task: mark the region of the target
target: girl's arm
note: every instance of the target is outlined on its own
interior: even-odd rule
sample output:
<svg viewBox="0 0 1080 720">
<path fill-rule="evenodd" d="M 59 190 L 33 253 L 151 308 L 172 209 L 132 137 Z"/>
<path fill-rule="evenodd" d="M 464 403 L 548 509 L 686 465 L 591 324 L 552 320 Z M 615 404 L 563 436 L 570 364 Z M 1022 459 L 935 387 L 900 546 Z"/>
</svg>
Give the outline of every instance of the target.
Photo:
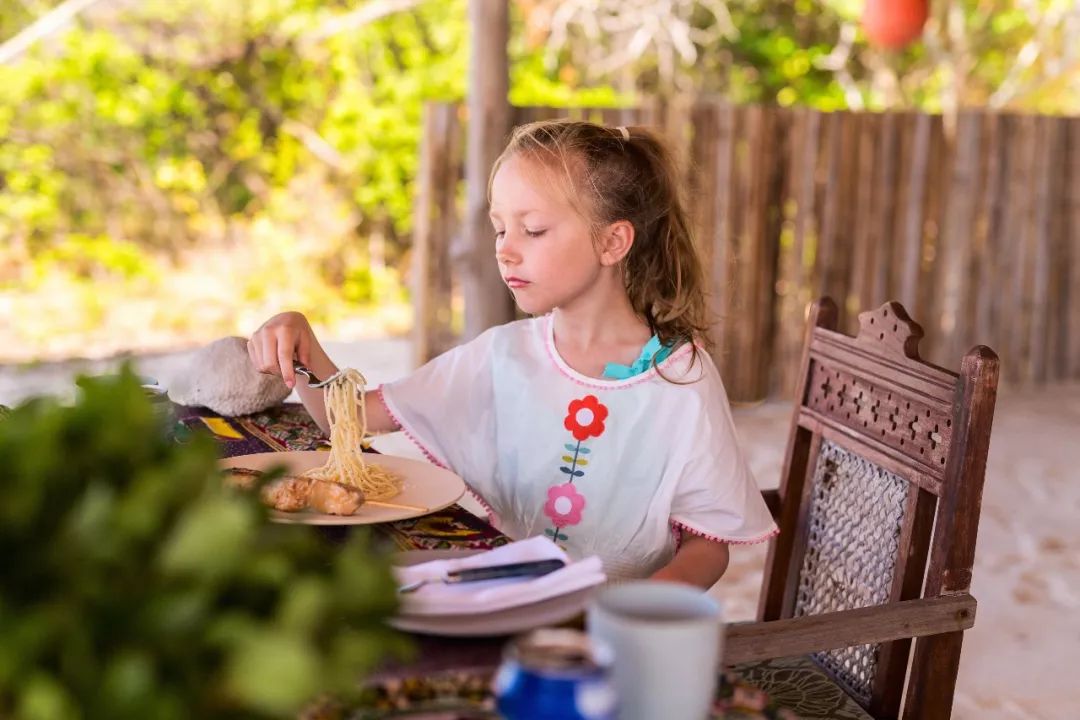
<svg viewBox="0 0 1080 720">
<path fill-rule="evenodd" d="M 679 548 L 671 562 L 652 575 L 652 579 L 676 581 L 695 585 L 707 590 L 716 583 L 727 569 L 729 562 L 729 547 L 727 543 L 718 542 L 681 531 L 681 539 Z"/>
</svg>

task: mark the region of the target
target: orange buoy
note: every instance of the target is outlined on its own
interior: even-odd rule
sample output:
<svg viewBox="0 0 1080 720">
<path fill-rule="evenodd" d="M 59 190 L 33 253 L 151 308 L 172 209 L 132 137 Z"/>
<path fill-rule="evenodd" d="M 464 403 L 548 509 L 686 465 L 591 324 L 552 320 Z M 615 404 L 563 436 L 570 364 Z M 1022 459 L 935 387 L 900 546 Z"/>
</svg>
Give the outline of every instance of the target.
<svg viewBox="0 0 1080 720">
<path fill-rule="evenodd" d="M 889 49 L 901 49 L 921 36 L 923 28 L 928 16 L 928 0 L 867 0 L 861 22 L 870 44 Z"/>
</svg>

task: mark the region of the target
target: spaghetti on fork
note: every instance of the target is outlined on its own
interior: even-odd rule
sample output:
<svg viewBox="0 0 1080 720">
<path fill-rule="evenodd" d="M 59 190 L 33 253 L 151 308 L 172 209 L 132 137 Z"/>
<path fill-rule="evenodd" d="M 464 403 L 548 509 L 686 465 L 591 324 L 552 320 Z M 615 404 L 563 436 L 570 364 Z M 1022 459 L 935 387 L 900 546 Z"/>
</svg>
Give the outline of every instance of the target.
<svg viewBox="0 0 1080 720">
<path fill-rule="evenodd" d="M 304 472 L 303 476 L 311 479 L 339 483 L 360 489 L 367 500 L 374 501 L 386 500 L 396 496 L 401 492 L 403 484 L 402 478 L 376 465 L 364 462 L 363 443 L 367 436 L 367 421 L 365 408 L 366 380 L 358 370 L 347 368 L 336 374 L 324 388 L 324 395 L 330 430 L 330 449 L 328 461 L 323 466 Z"/>
</svg>

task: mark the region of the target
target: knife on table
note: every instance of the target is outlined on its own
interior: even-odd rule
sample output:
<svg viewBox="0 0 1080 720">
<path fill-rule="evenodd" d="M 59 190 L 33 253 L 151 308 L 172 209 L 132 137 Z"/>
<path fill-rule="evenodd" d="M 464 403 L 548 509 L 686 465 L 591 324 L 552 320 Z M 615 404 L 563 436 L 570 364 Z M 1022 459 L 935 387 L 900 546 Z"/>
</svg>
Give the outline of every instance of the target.
<svg viewBox="0 0 1080 720">
<path fill-rule="evenodd" d="M 399 586 L 398 593 L 403 594 L 413 592 L 426 584 L 433 583 L 455 584 L 487 580 L 517 577 L 537 577 L 551 573 L 564 567 L 566 563 L 560 559 L 551 559 L 462 569 L 449 572 L 441 578 L 431 578 L 419 580 Z"/>
</svg>

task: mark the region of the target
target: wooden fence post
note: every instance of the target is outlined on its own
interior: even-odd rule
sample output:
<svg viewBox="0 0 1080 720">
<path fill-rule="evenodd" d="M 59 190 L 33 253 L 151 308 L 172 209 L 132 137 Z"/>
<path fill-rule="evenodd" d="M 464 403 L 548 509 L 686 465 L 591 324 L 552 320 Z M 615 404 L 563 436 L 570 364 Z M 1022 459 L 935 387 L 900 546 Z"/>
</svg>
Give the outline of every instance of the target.
<svg viewBox="0 0 1080 720">
<path fill-rule="evenodd" d="M 511 109 L 508 98 L 509 72 L 507 45 L 509 34 L 509 0 L 470 0 L 468 8 L 472 42 L 469 75 L 467 156 L 465 169 L 466 187 L 466 208 L 463 243 L 459 268 L 465 307 L 464 340 L 472 339 L 490 327 L 507 322 L 514 318 L 512 298 L 503 283 L 494 256 L 494 234 L 488 215 L 487 186 L 489 174 L 506 141 L 510 128 Z"/>
<path fill-rule="evenodd" d="M 452 329 L 452 301 L 451 240 L 458 229 L 459 221 L 456 204 L 456 189 L 460 176 L 461 154 L 461 131 L 457 104 L 430 103 L 425 106 L 417 186 L 418 190 L 414 213 L 412 276 L 411 280 L 414 315 L 413 342 L 413 363 L 418 367 L 450 347 L 453 342 Z"/>
</svg>

